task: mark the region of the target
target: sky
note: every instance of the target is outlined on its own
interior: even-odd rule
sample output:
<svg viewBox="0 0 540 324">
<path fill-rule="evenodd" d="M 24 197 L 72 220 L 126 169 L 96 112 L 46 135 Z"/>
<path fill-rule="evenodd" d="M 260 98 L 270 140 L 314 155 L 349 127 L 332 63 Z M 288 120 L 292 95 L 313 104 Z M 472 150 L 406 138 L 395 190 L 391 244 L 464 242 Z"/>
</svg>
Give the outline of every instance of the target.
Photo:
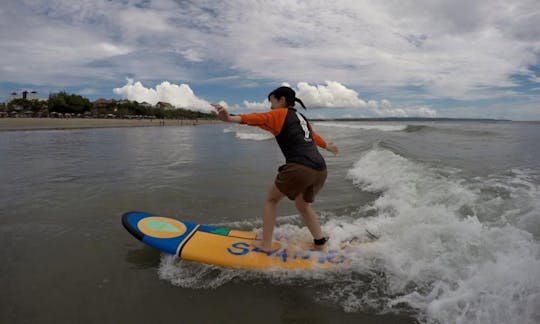
<svg viewBox="0 0 540 324">
<path fill-rule="evenodd" d="M 36 91 L 43 98 L 54 92 L 65 91 L 82 95 L 93 100 L 101 97 L 151 102 L 166 101 L 178 106 L 207 112 L 212 102 L 224 104 L 234 113 L 268 110 L 267 94 L 278 86 L 290 85 L 308 108 L 308 117 L 420 117 L 497 118 L 517 120 L 540 120 L 540 2 L 536 0 L 425 0 L 413 1 L 399 0 L 372 1 L 228 0 L 173 1 L 169 0 L 1 0 L 0 9 L 0 101 L 7 101 L 11 92 Z"/>
</svg>

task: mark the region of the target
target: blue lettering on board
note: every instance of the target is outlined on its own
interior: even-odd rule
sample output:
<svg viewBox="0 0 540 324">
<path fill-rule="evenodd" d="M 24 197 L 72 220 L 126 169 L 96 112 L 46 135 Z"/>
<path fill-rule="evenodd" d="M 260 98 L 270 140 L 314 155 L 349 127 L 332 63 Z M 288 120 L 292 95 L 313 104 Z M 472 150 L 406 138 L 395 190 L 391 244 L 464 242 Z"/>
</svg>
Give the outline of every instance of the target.
<svg viewBox="0 0 540 324">
<path fill-rule="evenodd" d="M 320 253 L 318 257 L 318 263 L 321 264 L 328 263 L 326 262 L 333 264 L 339 264 L 345 262 L 345 258 L 346 259 L 344 255 L 340 254 L 336 251 L 330 251 L 327 253 Z"/>
<path fill-rule="evenodd" d="M 345 256 L 341 254 L 339 254 L 335 251 L 329 251 L 329 255 L 327 257 L 327 261 L 330 263 L 335 264 L 339 264 L 345 262 Z"/>
<path fill-rule="evenodd" d="M 300 258 L 304 260 L 307 260 L 311 258 L 311 253 L 312 252 L 308 251 L 295 250 L 293 255 L 293 259 L 295 259 L 295 260 Z"/>
<path fill-rule="evenodd" d="M 231 254 L 238 256 L 242 256 L 247 254 L 248 252 L 249 254 L 249 244 L 244 242 L 236 242 L 238 243 L 234 243 L 230 246 L 235 250 L 230 249 L 232 248 L 227 248 L 227 251 Z"/>
<path fill-rule="evenodd" d="M 345 256 L 335 251 L 329 251 L 329 253 L 312 253 L 312 251 L 306 251 L 296 250 L 291 253 L 293 254 L 288 254 L 286 249 L 279 249 L 275 251 L 267 252 L 262 250 L 257 247 L 251 247 L 249 243 L 243 242 L 237 242 L 232 244 L 227 250 L 228 253 L 237 256 L 244 256 L 251 252 L 259 253 L 263 253 L 269 256 L 280 258 L 284 264 L 290 259 L 295 260 L 300 259 L 305 260 L 316 259 L 319 264 L 331 263 L 332 264 L 339 264 L 345 262 Z"/>
<path fill-rule="evenodd" d="M 288 257 L 287 250 L 285 249 L 279 249 L 272 251 L 266 252 L 268 251 L 264 251 L 257 247 L 252 248 L 252 252 L 263 253 L 269 256 L 281 258 L 283 263 L 287 262 Z"/>
<path fill-rule="evenodd" d="M 281 255 L 282 260 L 284 263 L 287 262 L 288 255 L 285 249 L 281 250 L 283 251 L 279 251 L 281 252 L 280 257 Z"/>
</svg>

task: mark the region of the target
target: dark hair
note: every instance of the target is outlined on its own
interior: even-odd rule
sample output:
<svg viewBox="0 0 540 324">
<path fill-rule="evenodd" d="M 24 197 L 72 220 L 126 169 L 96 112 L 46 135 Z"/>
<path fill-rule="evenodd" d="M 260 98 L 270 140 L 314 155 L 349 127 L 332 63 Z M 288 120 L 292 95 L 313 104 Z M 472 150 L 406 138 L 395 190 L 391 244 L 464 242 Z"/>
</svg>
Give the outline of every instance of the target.
<svg viewBox="0 0 540 324">
<path fill-rule="evenodd" d="M 302 106 L 305 110 L 306 108 L 304 104 L 300 99 L 296 98 L 296 94 L 294 90 L 292 88 L 285 86 L 281 86 L 268 94 L 268 101 L 272 95 L 278 100 L 282 97 L 284 97 L 286 101 L 287 106 L 290 107 L 294 107 L 296 102 L 300 103 L 301 107 Z"/>
</svg>

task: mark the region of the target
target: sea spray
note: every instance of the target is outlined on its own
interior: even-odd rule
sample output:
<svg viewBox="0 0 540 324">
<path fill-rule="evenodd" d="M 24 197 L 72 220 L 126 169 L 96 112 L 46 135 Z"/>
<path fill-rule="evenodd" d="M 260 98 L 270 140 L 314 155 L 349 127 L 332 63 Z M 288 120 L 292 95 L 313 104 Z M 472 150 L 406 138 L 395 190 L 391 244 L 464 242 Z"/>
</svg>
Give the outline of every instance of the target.
<svg viewBox="0 0 540 324">
<path fill-rule="evenodd" d="M 404 303 L 418 310 L 420 319 L 427 322 L 448 323 L 468 323 L 472 322 L 491 323 L 533 323 L 539 320 L 540 298 L 540 246 L 531 234 L 508 223 L 488 226 L 480 221 L 475 211 L 485 204 L 492 204 L 492 199 L 483 200 L 480 189 L 489 190 L 493 182 L 485 181 L 482 188 L 480 182 L 470 183 L 455 173 L 444 172 L 440 169 L 412 161 L 389 151 L 375 148 L 364 155 L 348 173 L 348 177 L 362 190 L 380 192 L 380 196 L 369 208 L 377 209 L 378 215 L 367 222 L 367 226 L 375 227 L 382 238 L 375 245 L 382 270 L 387 280 L 386 296 L 396 295 L 387 304 L 389 311 L 393 306 Z M 489 209 L 500 217 L 507 211 Z M 527 186 L 537 187 L 530 182 Z M 364 308 L 359 302 L 358 309 Z"/>
<path fill-rule="evenodd" d="M 265 141 L 274 138 L 272 134 L 263 130 L 253 127 L 241 125 L 235 125 L 237 126 L 228 127 L 223 130 L 224 133 L 234 133 L 236 138 L 242 140 Z"/>
<path fill-rule="evenodd" d="M 368 204 L 357 204 L 355 209 L 318 210 L 323 224 L 323 231 L 329 235 L 331 248 L 339 247 L 341 243 L 360 238 L 365 239 L 366 228 L 381 237 L 377 241 L 348 249 L 347 254 L 352 262 L 349 269 L 322 271 L 250 271 L 189 264 L 171 257 L 164 258 L 160 267 L 160 277 L 183 287 L 209 289 L 237 280 L 313 287 L 318 293 L 314 294 L 315 299 L 338 306 L 349 312 L 398 313 L 413 314 L 419 321 L 427 323 L 540 323 L 540 247 L 538 243 L 539 197 L 538 175 L 531 170 L 516 168 L 493 174 L 471 177 L 460 169 L 422 162 L 395 153 L 389 148 L 374 145 L 363 152 L 354 163 L 349 165 L 346 179 L 356 187 L 359 197 L 369 191 L 375 198 Z M 277 239 L 293 244 L 309 242 L 311 237 L 298 215 L 278 216 Z M 260 218 L 219 224 L 226 227 L 260 231 Z"/>
</svg>

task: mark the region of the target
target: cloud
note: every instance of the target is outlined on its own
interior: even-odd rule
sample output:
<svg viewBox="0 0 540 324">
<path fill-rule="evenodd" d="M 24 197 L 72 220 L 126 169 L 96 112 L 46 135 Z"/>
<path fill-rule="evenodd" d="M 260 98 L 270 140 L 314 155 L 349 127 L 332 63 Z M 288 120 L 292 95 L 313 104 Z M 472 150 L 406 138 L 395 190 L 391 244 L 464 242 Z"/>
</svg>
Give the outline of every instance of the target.
<svg viewBox="0 0 540 324">
<path fill-rule="evenodd" d="M 113 92 L 125 99 L 140 102 L 146 102 L 154 105 L 159 101 L 167 102 L 178 108 L 184 108 L 194 110 L 207 112 L 211 111 L 210 103 L 197 97 L 192 90 L 189 85 L 185 84 L 178 85 L 165 81 L 153 88 L 146 88 L 140 81 L 134 82 L 134 80 L 128 78 L 126 84 L 120 88 L 114 88 Z"/>
<path fill-rule="evenodd" d="M 536 83 L 540 83 L 540 77 L 539 77 L 535 75 L 531 75 L 529 78 L 530 81 Z"/>
<path fill-rule="evenodd" d="M 328 81 L 322 85 L 311 85 L 306 82 L 299 82 L 295 89 L 298 98 L 301 98 L 311 112 L 322 108 L 339 109 L 352 109 L 356 110 L 355 117 L 359 114 L 363 117 L 436 117 L 438 112 L 428 107 L 394 107 L 390 101 L 384 99 L 380 101 L 371 100 L 366 102 L 360 98 L 357 92 L 336 81 Z M 162 101 L 171 103 L 172 106 L 207 112 L 211 111 L 210 103 L 196 95 L 188 84 L 176 84 L 164 81 L 152 88 L 148 88 L 138 81 L 128 78 L 124 86 L 112 89 L 114 93 L 125 99 L 153 104 Z M 255 111 L 267 111 L 270 107 L 269 101 L 265 98 L 262 102 L 244 100 L 242 105 L 229 106 L 224 100 L 218 103 L 237 113 L 245 113 Z M 315 118 L 324 118 L 326 114 L 319 112 L 314 112 Z M 285 81 L 282 85 L 291 86 Z"/>
<path fill-rule="evenodd" d="M 362 108 L 366 107 L 366 103 L 364 100 L 360 99 L 357 92 L 344 86 L 340 83 L 335 81 L 326 81 L 324 85 L 311 85 L 306 82 L 299 82 L 297 85 L 297 97 L 302 99 L 305 104 L 309 106 L 323 108 Z"/>
<path fill-rule="evenodd" d="M 271 105 L 269 101 L 266 98 L 264 101 L 260 102 L 250 101 L 244 100 L 243 102 L 245 109 L 250 110 L 267 110 L 269 109 Z M 236 110 L 242 109 L 240 106 L 236 107 Z"/>
<path fill-rule="evenodd" d="M 203 54 L 198 52 L 195 50 L 191 49 L 187 49 L 180 52 L 188 61 L 195 62 L 203 62 L 204 60 L 204 56 Z"/>
<path fill-rule="evenodd" d="M 381 92 L 415 85 L 417 92 L 426 93 L 432 96 L 462 100 L 482 99 L 506 96 L 500 89 L 517 87 L 513 75 L 525 73 L 529 65 L 537 64 L 540 39 L 535 32 L 528 32 L 525 38 L 516 36 L 515 31 L 526 32 L 525 25 L 536 31 L 530 18 L 524 24 L 519 17 L 530 17 L 536 5 L 533 1 L 522 0 L 515 6 L 503 1 L 483 1 L 474 2 L 420 1 L 402 3 L 397 1 L 379 2 L 292 2 L 287 5 L 263 3 L 246 5 L 228 1 L 228 8 L 213 7 L 223 14 L 215 18 L 223 27 L 223 34 L 212 33 L 212 39 L 221 44 L 219 58 L 230 63 L 251 78 L 302 80 L 318 83 L 331 79 L 373 92 Z M 291 12 L 302 12 L 302 15 L 290 15 Z M 290 16 L 285 25 L 279 22 Z"/>
<path fill-rule="evenodd" d="M 372 110 L 375 116 L 380 117 L 421 117 L 432 118 L 437 117 L 437 111 L 426 106 L 414 107 L 394 107 L 390 101 L 386 100 L 382 100 L 380 104 L 373 108 Z"/>
<path fill-rule="evenodd" d="M 128 35 L 134 39 L 150 34 L 160 36 L 168 32 L 173 32 L 173 26 L 168 23 L 168 15 L 164 12 L 150 8 L 142 8 L 133 7 L 129 8 L 126 8 L 120 11 L 118 17 L 119 21 L 119 25 L 122 29 L 124 36 Z"/>
<path fill-rule="evenodd" d="M 234 87 L 263 86 L 286 79 L 297 85 L 299 92 L 304 92 L 307 101 L 327 107 L 362 106 L 361 99 L 355 92 L 383 94 L 397 102 L 401 94 L 413 99 L 494 100 L 531 94 L 520 82 L 536 83 L 537 76 L 529 78 L 540 64 L 540 17 L 537 0 L 488 0 L 346 1 L 225 1 L 138 0 L 130 1 L 51 0 L 45 1 L 5 0 L 0 11 L 0 73 L 2 81 L 22 84 L 88 87 L 105 82 L 118 84 L 127 75 L 137 80 L 170 80 L 175 83 L 210 84 L 217 86 L 231 86 L 227 76 L 235 75 Z M 322 85 L 322 89 L 309 89 L 309 84 Z M 328 84 L 326 80 L 337 80 L 335 85 Z M 340 84 L 347 84 L 347 89 L 339 89 Z M 366 102 L 366 109 L 375 109 Z"/>
<path fill-rule="evenodd" d="M 348 88 L 340 83 L 335 81 L 326 81 L 324 85 L 311 85 L 306 82 L 299 82 L 295 88 L 296 97 L 301 99 L 306 106 L 312 108 L 361 108 L 366 107 L 366 102 L 359 98 L 358 92 Z M 264 110 L 270 107 L 270 102 L 266 98 L 263 102 L 245 101 L 243 103 L 245 108 L 253 110 Z M 288 82 L 283 82 L 282 86 L 290 86 Z"/>
<path fill-rule="evenodd" d="M 385 99 L 378 101 L 372 100 L 366 101 L 360 98 L 357 92 L 336 81 L 327 81 L 322 85 L 311 85 L 306 82 L 300 82 L 293 88 L 296 92 L 296 96 L 302 100 L 309 110 L 325 108 L 338 109 L 345 109 L 350 108 L 356 110 L 356 115 L 360 114 L 363 117 L 371 116 L 380 117 L 437 117 L 437 111 L 426 106 L 412 107 L 394 107 L 390 101 Z M 243 108 L 246 110 L 269 110 L 270 104 L 266 98 L 263 102 L 243 101 L 244 107 L 235 107 L 236 111 Z M 285 86 L 291 86 L 285 82 L 281 84 Z M 323 116 L 319 114 L 316 116 Z"/>
<path fill-rule="evenodd" d="M 48 11 L 43 2 L 33 2 L 33 6 L 25 7 L 22 3 L 8 1 L 0 14 L 0 28 L 3 32 L 0 36 L 0 73 L 2 81 L 8 81 L 14 83 L 41 85 L 75 86 L 83 86 L 93 83 L 97 79 L 104 80 L 112 78 L 111 71 L 104 68 L 100 70 L 87 66 L 92 62 L 99 61 L 103 62 L 112 58 L 127 54 L 134 49 L 129 45 L 117 42 L 100 34 L 99 30 L 88 28 L 77 23 L 84 18 L 78 19 L 76 24 L 72 21 L 62 22 L 57 22 L 57 17 L 54 10 Z M 72 6 L 67 3 L 64 9 L 69 11 Z M 81 9 L 80 16 L 85 11 Z"/>
</svg>

